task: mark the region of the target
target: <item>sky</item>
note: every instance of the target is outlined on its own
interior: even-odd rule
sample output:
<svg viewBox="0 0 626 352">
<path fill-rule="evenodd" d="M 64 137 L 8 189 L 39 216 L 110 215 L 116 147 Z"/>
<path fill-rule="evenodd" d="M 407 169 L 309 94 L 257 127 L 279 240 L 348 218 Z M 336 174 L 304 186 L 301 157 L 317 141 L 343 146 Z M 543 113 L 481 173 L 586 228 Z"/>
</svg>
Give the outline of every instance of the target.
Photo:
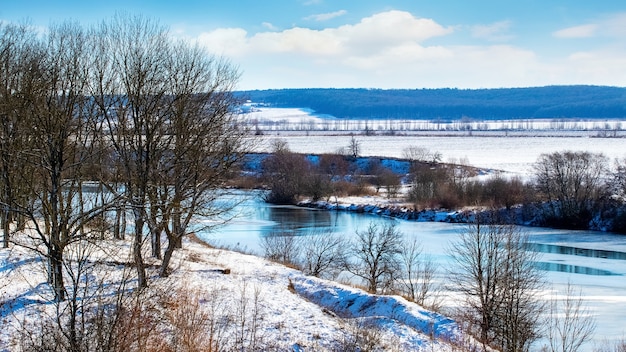
<svg viewBox="0 0 626 352">
<path fill-rule="evenodd" d="M 0 22 L 26 22 L 43 29 L 52 24 L 72 20 L 88 26 L 110 18 L 119 12 L 151 18 L 168 27 L 171 35 L 203 45 L 213 54 L 226 58 L 242 72 L 238 90 L 285 88 L 470 88 L 497 88 L 576 84 L 626 86 L 626 3 L 622 0 L 530 0 L 518 1 L 496 0 L 263 0 L 196 0 L 164 1 L 152 0 L 62 1 L 36 0 L 30 1 L 0 0 Z"/>
</svg>

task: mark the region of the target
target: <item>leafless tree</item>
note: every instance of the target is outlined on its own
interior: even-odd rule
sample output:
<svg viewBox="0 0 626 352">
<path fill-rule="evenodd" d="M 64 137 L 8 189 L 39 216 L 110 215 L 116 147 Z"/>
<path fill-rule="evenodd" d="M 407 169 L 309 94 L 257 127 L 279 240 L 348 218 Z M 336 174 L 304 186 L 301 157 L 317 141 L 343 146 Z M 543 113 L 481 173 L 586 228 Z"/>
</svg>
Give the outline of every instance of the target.
<svg viewBox="0 0 626 352">
<path fill-rule="evenodd" d="M 264 256 L 270 260 L 289 265 L 296 265 L 298 262 L 301 254 L 302 240 L 295 232 L 287 230 L 279 230 L 262 237 L 260 241 L 260 245 L 264 252 Z"/>
<path fill-rule="evenodd" d="M 412 164 L 421 163 L 437 163 L 441 162 L 442 157 L 441 153 L 435 151 L 435 152 L 430 151 L 428 148 L 416 146 L 410 146 L 403 149 L 402 154 L 405 159 L 409 160 Z"/>
<path fill-rule="evenodd" d="M 622 337 L 621 339 L 615 341 L 609 342 L 604 342 L 601 346 L 594 348 L 593 352 L 626 352 L 626 338 Z"/>
<path fill-rule="evenodd" d="M 329 231 L 323 232 L 314 232 L 306 234 L 303 238 L 302 243 L 302 267 L 305 273 L 316 277 L 333 276 L 332 274 L 342 268 L 345 261 L 345 249 L 346 241 L 341 237 Z"/>
<path fill-rule="evenodd" d="M 612 190 L 613 194 L 617 195 L 622 201 L 626 200 L 626 157 L 622 157 L 624 158 L 619 158 L 614 161 L 614 169 L 613 178 L 610 183 Z"/>
<path fill-rule="evenodd" d="M 489 346 L 502 351 L 527 351 L 530 344 L 539 337 L 540 325 L 540 317 L 543 307 L 537 293 L 543 284 L 541 273 L 534 263 L 537 259 L 537 254 L 526 250 L 527 239 L 515 226 L 497 223 L 497 219 L 480 216 L 465 229 L 451 246 L 449 252 L 454 264 L 449 274 L 450 289 L 459 292 L 463 297 L 463 303 L 458 316 L 469 324 L 471 333 L 477 336 L 485 349 Z"/>
<path fill-rule="evenodd" d="M 355 159 L 360 155 L 361 151 L 361 144 L 359 140 L 358 140 L 353 136 L 352 135 L 349 143 L 348 148 L 348 149 L 350 156 L 354 159 Z"/>
<path fill-rule="evenodd" d="M 278 141 L 278 144 L 273 145 L 274 149 L 272 155 L 266 158 L 262 164 L 263 174 L 263 178 L 267 184 L 269 191 L 265 198 L 267 202 L 279 204 L 292 204 L 296 202 L 300 195 L 304 194 L 307 187 L 311 166 L 310 162 L 303 155 L 291 152 L 284 143 Z"/>
<path fill-rule="evenodd" d="M 37 53 L 35 49 L 37 44 L 33 29 L 25 25 L 9 24 L 0 24 L 0 202 L 2 208 L 0 214 L 0 226 L 3 232 L 2 244 L 5 248 L 9 246 L 9 237 L 12 223 L 16 220 L 19 214 L 14 209 L 16 203 L 25 203 L 24 197 L 29 198 L 26 190 L 29 178 L 24 176 L 29 174 L 28 166 L 20 162 L 19 158 L 22 151 L 26 149 L 29 141 L 28 135 L 25 131 L 26 122 L 24 117 L 29 106 L 23 98 L 27 91 L 32 88 L 30 64 L 37 62 Z"/>
<path fill-rule="evenodd" d="M 100 132 L 91 103 L 86 94 L 87 90 L 86 33 L 75 24 L 65 23 L 50 29 L 45 42 L 38 49 L 38 60 L 33 61 L 30 67 L 32 89 L 29 89 L 25 98 L 29 105 L 26 114 L 22 117 L 29 123 L 25 132 L 31 137 L 32 145 L 20 153 L 20 161 L 29 165 L 27 178 L 34 177 L 29 190 L 36 201 L 28 201 L 15 206 L 21 213 L 28 217 L 36 235 L 31 248 L 37 249 L 42 244 L 47 250 L 49 281 L 53 288 L 56 301 L 65 300 L 65 289 L 63 279 L 63 251 L 68 245 L 85 237 L 84 227 L 107 208 L 109 201 L 83 192 L 84 183 L 87 179 L 85 166 L 97 154 L 94 150 Z"/>
<path fill-rule="evenodd" d="M 223 202 L 216 206 L 216 201 L 223 192 L 219 190 L 226 180 L 238 170 L 236 167 L 249 147 L 249 132 L 238 120 L 233 108 L 239 101 L 232 95 L 239 77 L 238 69 L 225 60 L 216 58 L 197 46 L 191 46 L 186 43 L 176 43 L 173 48 L 169 61 L 170 112 L 168 118 L 168 148 L 160 164 L 159 176 L 163 182 L 156 182 L 162 186 L 158 189 L 163 225 L 168 241 L 160 272 L 161 276 L 167 275 L 169 261 L 174 250 L 181 247 L 183 237 L 189 233 L 188 229 L 193 220 L 201 216 L 215 219 L 229 211 Z"/>
<path fill-rule="evenodd" d="M 550 303 L 549 318 L 547 329 L 547 337 L 550 343 L 546 348 L 551 352 L 575 352 L 580 351 L 583 345 L 590 340 L 594 333 L 596 327 L 596 323 L 592 314 L 585 304 L 585 302 L 580 292 L 577 294 L 572 284 L 569 282 L 562 297 L 553 297 Z"/>
<path fill-rule="evenodd" d="M 565 151 L 548 154 L 542 154 L 534 165 L 537 187 L 546 200 L 550 210 L 549 215 L 554 225 L 566 224 L 572 226 L 583 228 L 587 227 L 592 216 L 593 204 L 605 195 L 608 165 L 608 161 L 605 155 L 598 153 Z"/>
<path fill-rule="evenodd" d="M 382 290 L 391 288 L 394 282 L 398 277 L 401 267 L 399 256 L 402 250 L 403 234 L 398 231 L 394 223 L 387 223 L 381 226 L 371 222 L 366 230 L 356 232 L 356 238 L 348 250 L 348 259 L 346 263 L 346 270 L 352 274 L 364 280 L 367 284 L 367 290 L 371 293 L 377 293 Z"/>
<path fill-rule="evenodd" d="M 434 281 L 436 273 L 436 267 L 432 260 L 426 257 L 423 252 L 421 243 L 415 238 L 409 240 L 405 239 L 400 253 L 401 269 L 402 276 L 398 281 L 398 287 L 408 298 L 421 305 L 429 308 L 438 307 L 439 303 L 437 299 L 431 299 L 436 293 L 436 285 Z"/>
</svg>

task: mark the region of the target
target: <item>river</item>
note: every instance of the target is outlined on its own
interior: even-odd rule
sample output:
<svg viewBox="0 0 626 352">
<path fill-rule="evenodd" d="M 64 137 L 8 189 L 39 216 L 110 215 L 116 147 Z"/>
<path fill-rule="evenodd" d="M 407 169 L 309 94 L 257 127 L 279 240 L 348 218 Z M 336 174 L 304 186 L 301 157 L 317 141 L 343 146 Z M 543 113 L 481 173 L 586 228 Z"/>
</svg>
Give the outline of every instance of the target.
<svg viewBox="0 0 626 352">
<path fill-rule="evenodd" d="M 533 249 L 541 253 L 539 266 L 544 270 L 549 287 L 545 292 L 548 297 L 551 291 L 563 292 L 568 282 L 581 291 L 584 298 L 597 320 L 597 328 L 594 343 L 599 344 L 605 341 L 623 338 L 626 334 L 626 236 L 592 231 L 572 231 L 541 228 L 522 228 L 528 235 Z M 226 225 L 210 233 L 200 232 L 200 237 L 210 243 L 261 255 L 260 238 L 278 231 L 289 230 L 305 236 L 312 231 L 328 231 L 352 238 L 357 230 L 363 230 L 372 222 L 380 223 L 393 221 L 405 236 L 417 238 L 423 246 L 423 250 L 436 264 L 442 276 L 450 261 L 447 251 L 451 243 L 466 225 L 430 222 L 416 222 L 385 218 L 376 215 L 308 209 L 291 206 L 277 206 L 266 204 L 258 197 L 253 196 L 248 192 L 249 197 L 236 208 L 237 216 Z"/>
</svg>

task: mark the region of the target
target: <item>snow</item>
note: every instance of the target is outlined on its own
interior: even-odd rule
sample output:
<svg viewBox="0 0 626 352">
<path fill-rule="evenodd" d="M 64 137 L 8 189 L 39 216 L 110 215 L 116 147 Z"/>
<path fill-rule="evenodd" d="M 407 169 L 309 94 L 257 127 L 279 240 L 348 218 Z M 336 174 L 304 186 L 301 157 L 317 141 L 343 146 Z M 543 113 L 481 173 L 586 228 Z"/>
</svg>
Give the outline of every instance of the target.
<svg viewBox="0 0 626 352">
<path fill-rule="evenodd" d="M 441 152 L 443 162 L 467 162 L 472 166 L 493 170 L 500 170 L 524 176 L 532 172 L 531 166 L 541 154 L 567 150 L 602 153 L 611 159 L 626 157 L 626 132 L 620 129 L 624 121 L 611 120 L 572 121 L 570 127 L 567 122 L 538 120 L 526 121 L 485 121 L 478 124 L 489 126 L 487 131 L 412 131 L 394 130 L 394 135 L 390 135 L 387 124 L 400 122 L 393 120 L 351 120 L 328 118 L 322 118 L 305 109 L 289 109 L 264 107 L 247 116 L 252 119 L 262 120 L 271 123 L 290 122 L 291 130 L 269 130 L 261 139 L 258 152 L 269 152 L 271 148 L 271 141 L 277 138 L 286 139 L 290 150 L 299 153 L 335 153 L 340 149 L 348 147 L 353 136 L 360 143 L 360 156 L 373 156 L 391 158 L 402 158 L 404 149 L 410 146 L 418 146 L 433 152 Z M 309 130 L 308 126 L 313 122 L 347 124 L 354 129 L 348 130 Z M 600 138 L 607 125 L 611 132 L 619 127 L 614 138 Z M 363 135 L 363 127 L 367 122 L 373 131 L 373 135 Z M 565 124 L 563 128 L 576 128 L 576 130 L 554 129 L 555 125 Z M 412 120 L 412 124 L 426 123 L 430 125 L 432 121 L 416 121 Z"/>
<path fill-rule="evenodd" d="M 204 302 L 210 302 L 209 296 L 219 294 L 234 310 L 237 297 L 258 295 L 261 318 L 259 328 L 264 341 L 279 346 L 284 350 L 304 351 L 332 349 L 355 333 L 356 328 L 373 325 L 382 331 L 382 340 L 389 349 L 423 351 L 452 351 L 456 349 L 445 341 L 463 338 L 451 319 L 423 308 L 400 297 L 372 295 L 354 287 L 306 276 L 300 271 L 251 255 L 207 246 L 187 239 L 183 250 L 177 251 L 172 262 L 174 270 L 170 279 L 158 279 L 155 267 L 149 267 L 151 289 L 185 287 L 198 289 L 206 295 Z M 626 141 L 622 138 L 594 138 L 578 135 L 554 138 L 530 136 L 506 137 L 480 136 L 358 136 L 363 156 L 401 157 L 403 148 L 415 145 L 442 153 L 444 161 L 466 159 L 473 165 L 527 175 L 530 164 L 542 153 L 566 149 L 602 152 L 611 158 L 623 157 Z M 0 249 L 0 319 L 3 327 L 0 331 L 0 351 L 15 351 L 20 324 L 36 321 L 42 313 L 55 314 L 50 289 L 45 282 L 45 260 L 22 247 L 13 246 L 9 249 Z M 626 262 L 597 258 L 575 258 L 561 254 L 548 254 L 543 261 L 584 267 L 589 265 L 621 275 L 609 277 L 575 274 L 549 273 L 548 278 L 557 289 L 570 282 L 585 288 L 584 295 L 595 315 L 600 317 L 601 335 L 616 337 L 623 336 L 626 301 L 622 293 L 626 287 L 622 278 L 626 273 Z M 290 135 L 286 138 L 292 151 L 304 153 L 326 153 L 348 146 L 351 136 L 341 135 Z M 319 123 L 322 119 L 302 109 L 272 109 L 260 108 L 247 117 L 251 119 L 274 121 L 285 120 L 295 124 Z M 423 239 L 424 249 L 437 258 L 444 256 L 441 244 L 452 235 L 451 224 L 434 224 L 427 229 L 422 224 L 416 235 Z M 128 260 L 128 243 L 115 242 L 93 255 L 97 258 L 116 250 L 112 255 L 120 262 Z M 273 222 L 249 220 L 235 220 L 231 224 L 247 234 L 241 241 L 253 239 L 251 228 L 274 226 Z M 95 276 L 117 281 L 124 275 L 125 265 L 106 265 L 104 272 L 95 272 Z M 611 235 L 608 244 L 599 237 L 596 242 L 586 240 L 586 248 L 605 248 L 610 245 L 621 251 L 626 245 Z M 349 206 L 357 206 L 390 203 L 383 197 L 342 199 Z M 561 236 L 560 245 L 580 246 L 585 236 Z M 410 234 L 415 224 L 403 222 L 402 230 Z M 271 138 L 285 137 L 285 133 L 262 137 L 268 146 Z M 434 217 L 445 217 L 452 214 L 435 213 Z M 233 236 L 230 241 L 239 241 L 239 237 Z M 224 269 L 230 269 L 230 274 L 224 274 Z"/>
<path fill-rule="evenodd" d="M 602 153 L 611 159 L 626 157 L 626 138 L 593 138 L 585 136 L 571 137 L 543 137 L 531 136 L 509 137 L 479 136 L 433 136 L 401 135 L 396 136 L 376 135 L 372 136 L 356 135 L 355 137 L 361 146 L 360 151 L 360 156 L 373 156 L 395 158 L 402 158 L 403 149 L 410 146 L 417 146 L 425 148 L 433 152 L 441 153 L 443 162 L 463 162 L 476 167 L 509 172 L 524 176 L 532 172 L 531 166 L 541 154 L 566 150 Z M 270 151 L 269 141 L 276 138 L 281 138 L 287 141 L 290 150 L 299 153 L 333 153 L 340 149 L 348 146 L 352 137 L 348 135 L 317 135 L 313 136 L 293 135 L 284 132 L 279 135 L 265 135 L 259 151 Z"/>
<path fill-rule="evenodd" d="M 403 325 L 423 332 L 428 336 L 435 339 L 454 340 L 459 333 L 454 321 L 442 315 L 424 309 L 398 296 L 384 296 L 364 294 L 362 290 L 339 285 L 315 278 L 298 277 L 293 279 L 293 284 L 297 292 L 319 305 L 339 314 L 344 317 L 353 318 L 366 317 L 393 320 L 391 324 L 396 325 Z M 424 340 L 420 345 L 425 344 Z"/>
<path fill-rule="evenodd" d="M 317 351 L 335 349 L 359 329 L 365 326 L 378 328 L 382 334 L 381 341 L 385 346 L 414 351 L 428 350 L 449 351 L 453 349 L 444 341 L 455 339 L 459 333 L 453 321 L 441 315 L 429 311 L 400 297 L 371 295 L 360 289 L 306 276 L 300 271 L 251 255 L 210 247 L 198 241 L 185 240 L 184 249 L 176 252 L 173 262 L 175 270 L 170 278 L 163 279 L 157 278 L 155 268 L 149 268 L 150 289 L 166 288 L 172 291 L 181 286 L 198 289 L 206 296 L 202 300 L 206 305 L 213 304 L 217 295 L 234 310 L 240 297 L 244 294 L 251 301 L 256 294 L 259 303 L 258 312 L 260 318 L 259 333 L 261 341 L 282 350 Z M 0 250 L 0 268 L 2 300 L 0 318 L 4 327 L 0 332 L 0 351 L 11 351 L 16 349 L 17 332 L 23 322 L 33 322 L 40 318 L 42 311 L 54 315 L 54 305 L 50 304 L 51 294 L 45 279 L 43 262 L 26 249 L 18 247 L 7 250 Z M 106 276 L 114 281 L 120 279 L 124 271 L 124 265 L 105 265 Z M 94 253 L 95 257 L 102 256 L 104 252 Z M 230 273 L 224 275 L 224 269 L 229 269 Z M 119 244 L 107 243 L 113 248 Z M 122 258 L 128 255 L 120 252 Z"/>
</svg>

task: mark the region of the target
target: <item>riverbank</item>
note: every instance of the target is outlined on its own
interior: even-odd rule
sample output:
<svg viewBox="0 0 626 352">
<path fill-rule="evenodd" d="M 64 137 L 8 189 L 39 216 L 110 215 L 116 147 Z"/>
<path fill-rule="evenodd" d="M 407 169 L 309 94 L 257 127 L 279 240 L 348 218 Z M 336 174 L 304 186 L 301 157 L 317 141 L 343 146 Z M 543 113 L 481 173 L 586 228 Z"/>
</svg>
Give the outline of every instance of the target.
<svg viewBox="0 0 626 352">
<path fill-rule="evenodd" d="M 454 351 L 454 347 L 445 341 L 457 340 L 459 332 L 455 322 L 444 316 L 425 309 L 400 297 L 369 294 L 360 289 L 308 276 L 297 270 L 255 256 L 209 246 L 193 237 L 184 240 L 183 248 L 175 252 L 172 261 L 175 268 L 169 278 L 158 278 L 152 258 L 147 258 L 147 268 L 150 285 L 140 294 L 148 300 L 140 303 L 153 309 L 142 313 L 146 321 L 156 322 L 144 336 L 150 341 L 175 342 L 176 329 L 188 327 L 199 338 L 193 342 L 209 350 L 216 345 L 225 350 L 261 350 L 328 351 L 346 350 L 353 346 L 363 346 L 365 339 L 376 344 L 381 350 Z M 29 342 L 21 341 L 25 333 L 34 336 L 56 330 L 56 308 L 63 309 L 67 303 L 54 304 L 42 265 L 45 260 L 23 247 L 0 250 L 0 318 L 4 324 L 0 336 L 0 352 L 18 350 Z M 125 297 L 124 292 L 130 297 L 126 304 L 134 303 L 132 290 L 119 292 L 119 283 L 128 273 L 129 267 L 124 264 L 131 241 L 103 241 L 91 248 L 87 275 L 99 283 L 98 290 L 81 298 L 81 307 L 98 308 L 99 299 L 106 304 Z M 176 318 L 194 326 L 181 324 Z M 185 307 L 193 309 L 193 313 L 186 311 Z M 94 314 L 90 309 L 87 314 Z"/>
<path fill-rule="evenodd" d="M 306 200 L 298 203 L 297 206 L 331 211 L 344 211 L 358 213 L 365 213 L 411 221 L 443 222 L 450 223 L 466 223 L 472 218 L 473 212 L 460 210 L 458 211 L 436 210 L 431 209 L 417 210 L 405 204 L 399 203 L 395 204 L 391 202 L 375 203 L 373 204 L 366 201 L 372 197 L 362 197 L 363 203 L 346 202 L 343 200 L 335 202 L 317 201 Z"/>
</svg>

